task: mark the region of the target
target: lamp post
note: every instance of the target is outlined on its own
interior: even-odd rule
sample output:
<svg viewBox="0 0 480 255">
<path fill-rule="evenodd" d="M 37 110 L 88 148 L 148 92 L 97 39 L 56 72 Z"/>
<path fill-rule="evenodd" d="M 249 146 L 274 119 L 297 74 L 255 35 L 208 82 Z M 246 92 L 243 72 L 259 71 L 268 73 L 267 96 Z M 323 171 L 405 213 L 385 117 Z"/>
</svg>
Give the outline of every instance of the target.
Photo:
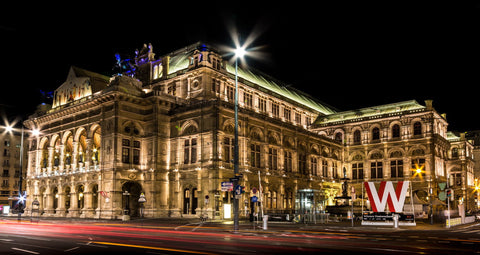
<svg viewBox="0 0 480 255">
<path fill-rule="evenodd" d="M 238 179 L 237 177 L 239 173 L 239 156 L 238 133 L 238 76 L 238 59 L 243 57 L 247 51 L 242 47 L 238 47 L 235 51 L 235 90 L 234 113 L 234 170 L 234 181 L 233 185 L 235 188 L 234 190 L 236 191 L 238 184 Z M 234 224 L 234 231 L 239 231 L 239 200 L 237 195 L 235 193 L 233 202 Z"/>
<path fill-rule="evenodd" d="M 11 125 L 6 125 L 8 126 L 3 126 L 6 132 L 12 134 L 14 130 L 15 131 L 20 131 L 21 133 L 20 148 L 19 171 L 19 180 L 18 185 L 19 183 L 18 194 L 17 206 L 18 210 L 18 222 L 22 221 L 21 220 L 21 216 L 23 208 L 23 204 L 26 198 L 25 197 L 22 193 L 22 189 L 23 175 L 22 171 L 23 167 L 23 146 L 24 134 L 24 130 L 23 125 L 20 130 L 16 129 Z"/>
</svg>

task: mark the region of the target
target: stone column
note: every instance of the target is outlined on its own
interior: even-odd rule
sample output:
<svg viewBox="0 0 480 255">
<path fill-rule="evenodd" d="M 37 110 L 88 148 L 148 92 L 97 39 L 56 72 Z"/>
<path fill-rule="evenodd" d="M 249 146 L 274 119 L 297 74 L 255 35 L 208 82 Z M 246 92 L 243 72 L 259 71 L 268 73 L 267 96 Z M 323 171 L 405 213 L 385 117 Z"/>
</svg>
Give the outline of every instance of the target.
<svg viewBox="0 0 480 255">
<path fill-rule="evenodd" d="M 83 192 L 84 196 L 84 207 L 82 208 L 82 212 L 81 217 L 84 218 L 89 218 L 93 217 L 94 208 L 92 206 L 92 192 L 90 191 L 86 191 L 88 192 Z"/>
<path fill-rule="evenodd" d="M 65 217 L 66 213 L 65 202 L 65 194 L 63 190 L 59 190 L 58 197 L 58 204 L 56 210 L 56 216 L 61 217 Z"/>
<path fill-rule="evenodd" d="M 159 187 L 160 193 L 159 206 L 162 211 L 159 213 L 163 216 L 168 216 L 168 208 L 169 188 L 169 182 L 168 177 L 169 179 L 169 173 L 162 173 L 159 181 L 160 183 L 160 189 Z"/>
<path fill-rule="evenodd" d="M 54 213 L 53 202 L 53 195 L 51 192 L 51 187 L 48 187 L 44 195 L 45 195 L 45 206 L 44 208 L 45 214 L 43 215 L 48 216 L 54 216 L 53 211 Z"/>
<path fill-rule="evenodd" d="M 64 145 L 60 145 L 59 148 L 60 152 L 59 157 L 59 167 L 58 165 L 59 172 L 63 172 L 65 167 L 64 161 L 65 157 L 64 147 L 65 147 Z"/>
<path fill-rule="evenodd" d="M 73 151 L 71 156 L 72 161 L 72 165 L 71 170 L 74 171 L 77 169 L 78 157 L 78 142 L 73 142 Z"/>
<path fill-rule="evenodd" d="M 70 200 L 70 205 L 69 212 L 67 216 L 68 217 L 78 217 L 79 213 L 78 204 L 78 195 L 75 190 L 75 186 L 72 185 L 71 187 Z"/>
<path fill-rule="evenodd" d="M 91 157 L 92 155 L 91 150 L 92 152 L 92 139 L 86 139 L 86 146 L 84 162 L 85 162 L 85 170 L 88 170 L 90 166 L 92 161 Z"/>
<path fill-rule="evenodd" d="M 53 168 L 54 154 L 54 147 L 48 147 L 48 158 L 47 169 L 47 173 L 49 174 L 51 173 Z"/>
</svg>

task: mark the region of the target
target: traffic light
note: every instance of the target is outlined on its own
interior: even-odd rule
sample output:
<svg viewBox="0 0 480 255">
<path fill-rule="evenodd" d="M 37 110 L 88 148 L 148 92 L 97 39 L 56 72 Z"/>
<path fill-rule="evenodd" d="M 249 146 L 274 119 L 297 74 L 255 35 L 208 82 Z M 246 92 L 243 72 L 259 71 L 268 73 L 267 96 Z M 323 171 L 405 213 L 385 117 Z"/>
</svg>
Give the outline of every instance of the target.
<svg viewBox="0 0 480 255">
<path fill-rule="evenodd" d="M 454 197 L 454 190 L 452 189 L 446 189 L 446 193 L 447 199 L 450 199 L 450 201 L 453 201 Z"/>
</svg>

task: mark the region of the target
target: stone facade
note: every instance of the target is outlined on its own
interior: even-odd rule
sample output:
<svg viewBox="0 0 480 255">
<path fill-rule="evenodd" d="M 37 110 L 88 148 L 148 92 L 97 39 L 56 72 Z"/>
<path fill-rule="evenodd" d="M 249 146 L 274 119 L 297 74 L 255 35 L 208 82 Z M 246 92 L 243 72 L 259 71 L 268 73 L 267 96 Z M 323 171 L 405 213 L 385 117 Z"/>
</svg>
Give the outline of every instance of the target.
<svg viewBox="0 0 480 255">
<path fill-rule="evenodd" d="M 27 187 L 28 196 L 27 211 L 34 198 L 40 202 L 40 211 L 44 216 L 102 218 L 114 219 L 123 216 L 125 208 L 130 216 L 139 216 L 140 208 L 144 207 L 145 217 L 186 217 L 205 214 L 214 219 L 228 218 L 222 208 L 232 200 L 229 192 L 221 191 L 221 184 L 233 177 L 234 117 L 234 67 L 212 47 L 198 43 L 155 59 L 151 44 L 138 52 L 130 68 L 125 68 L 127 62 L 119 59 L 118 71 L 123 74 L 108 77 L 74 67 L 70 71 L 66 81 L 56 92 L 52 108 L 33 115 L 24 123 L 29 129 L 40 129 L 40 135 L 29 139 Z M 335 203 L 334 198 L 341 195 L 341 182 L 344 168 L 359 194 L 361 190 L 360 183 L 365 180 L 398 180 L 404 178 L 414 180 L 414 189 L 420 191 L 444 181 L 452 172 L 461 171 L 467 190 L 473 175 L 473 161 L 467 156 L 452 160 L 451 148 L 457 147 L 461 154 L 469 146 L 467 141 L 459 139 L 454 146 L 447 136 L 447 122 L 428 102 L 426 107 L 412 101 L 349 112 L 341 112 L 295 89 L 284 85 L 270 77 L 248 69 L 239 69 L 239 146 L 240 184 L 246 188 L 240 200 L 241 216 L 253 209 L 251 199 L 261 189 L 264 210 L 270 213 L 294 213 L 297 207 L 295 197 L 299 190 L 317 190 L 316 211 Z M 422 171 L 416 176 L 412 175 L 411 165 L 416 165 Z M 145 193 L 146 203 L 138 202 L 141 193 Z M 435 190 L 428 199 L 435 199 L 439 194 Z"/>
</svg>

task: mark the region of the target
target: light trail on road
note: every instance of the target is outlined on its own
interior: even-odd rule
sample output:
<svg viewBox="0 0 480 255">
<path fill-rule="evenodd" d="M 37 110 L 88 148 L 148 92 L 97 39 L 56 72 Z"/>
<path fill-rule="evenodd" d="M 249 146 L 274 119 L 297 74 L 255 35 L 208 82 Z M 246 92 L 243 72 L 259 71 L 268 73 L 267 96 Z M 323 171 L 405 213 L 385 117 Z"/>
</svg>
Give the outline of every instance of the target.
<svg viewBox="0 0 480 255">
<path fill-rule="evenodd" d="M 127 224 L 88 222 L 50 222 L 38 223 L 6 221 L 0 221 L 0 244 L 9 245 L 13 248 L 36 252 L 35 248 L 79 254 L 85 250 L 100 249 L 102 253 L 109 253 L 117 250 L 128 249 L 134 251 L 140 250 L 170 254 L 222 254 L 226 253 L 239 254 L 251 253 L 272 254 L 301 252 L 311 254 L 322 252 L 327 254 L 351 252 L 362 253 L 419 254 L 444 254 L 453 253 L 458 254 L 480 245 L 480 240 L 448 236 L 440 237 L 427 237 L 423 234 L 411 234 L 400 231 L 386 233 L 382 230 L 367 232 L 348 231 L 344 229 L 315 231 L 306 229 L 273 230 L 269 231 L 245 229 L 233 234 L 229 228 L 217 225 L 204 226 L 203 224 L 176 225 L 170 224 L 161 225 Z M 12 246 L 14 240 L 21 240 L 22 245 Z M 61 247 L 55 250 L 58 241 L 64 242 Z M 30 241 L 35 243 L 29 246 Z"/>
</svg>

